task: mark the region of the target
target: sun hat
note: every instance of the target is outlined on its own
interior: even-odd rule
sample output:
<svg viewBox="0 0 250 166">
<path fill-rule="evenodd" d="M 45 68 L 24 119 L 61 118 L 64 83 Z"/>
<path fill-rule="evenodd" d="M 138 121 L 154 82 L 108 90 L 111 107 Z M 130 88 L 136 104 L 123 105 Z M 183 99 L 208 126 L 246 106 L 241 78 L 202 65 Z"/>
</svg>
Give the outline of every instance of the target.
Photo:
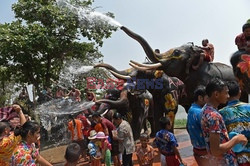
<svg viewBox="0 0 250 166">
<path fill-rule="evenodd" d="M 96 136 L 97 139 L 105 139 L 109 137 L 107 136 L 105 136 L 104 132 L 98 132 Z"/>
<path fill-rule="evenodd" d="M 96 131 L 95 130 L 91 130 L 90 132 L 90 136 L 87 138 L 89 139 L 92 140 L 90 139 L 95 139 L 97 135 Z"/>
</svg>

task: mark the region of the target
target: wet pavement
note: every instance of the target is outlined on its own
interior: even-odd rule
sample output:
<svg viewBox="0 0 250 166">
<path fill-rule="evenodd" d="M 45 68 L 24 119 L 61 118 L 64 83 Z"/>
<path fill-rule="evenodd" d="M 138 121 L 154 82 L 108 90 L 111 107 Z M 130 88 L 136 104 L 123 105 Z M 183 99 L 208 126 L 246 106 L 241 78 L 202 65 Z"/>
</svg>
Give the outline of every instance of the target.
<svg viewBox="0 0 250 166">
<path fill-rule="evenodd" d="M 179 146 L 178 148 L 182 158 L 187 164 L 189 166 L 197 166 L 197 164 L 194 159 L 193 156 L 192 147 L 189 136 L 186 130 L 187 129 L 175 129 L 175 135 L 177 139 Z M 58 157 L 62 159 L 55 159 L 57 158 L 52 156 L 56 153 L 54 152 L 50 152 L 52 153 L 47 152 L 43 152 L 40 154 L 46 158 L 51 162 L 55 164 L 52 165 L 57 166 L 63 166 L 64 164 L 63 160 L 64 162 L 63 155 L 64 155 L 66 146 L 64 146 L 56 150 L 61 156 Z M 155 147 L 156 155 L 154 161 L 154 166 L 160 166 L 160 154 L 156 148 Z M 83 161 L 83 159 L 81 159 L 78 164 L 77 166 L 88 166 L 91 164 L 87 161 Z M 135 154 L 133 154 L 133 160 L 134 166 L 138 166 L 137 158 Z M 150 143 L 152 143 L 153 139 L 154 138 L 150 139 Z M 136 144 L 137 146 L 140 144 Z M 46 156 L 43 155 L 48 155 Z"/>
</svg>

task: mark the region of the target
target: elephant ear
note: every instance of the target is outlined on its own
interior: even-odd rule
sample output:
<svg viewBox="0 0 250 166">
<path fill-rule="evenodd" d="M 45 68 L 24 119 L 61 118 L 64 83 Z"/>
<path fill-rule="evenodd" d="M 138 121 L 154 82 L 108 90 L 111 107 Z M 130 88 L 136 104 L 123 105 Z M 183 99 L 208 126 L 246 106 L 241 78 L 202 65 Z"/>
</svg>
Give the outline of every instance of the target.
<svg viewBox="0 0 250 166">
<path fill-rule="evenodd" d="M 189 74 L 189 71 L 191 66 L 196 66 L 199 62 L 201 52 L 202 54 L 202 49 L 197 46 L 195 46 L 191 45 L 190 47 L 186 49 L 186 53 L 188 54 L 188 58 L 186 62 L 186 74 Z"/>
</svg>

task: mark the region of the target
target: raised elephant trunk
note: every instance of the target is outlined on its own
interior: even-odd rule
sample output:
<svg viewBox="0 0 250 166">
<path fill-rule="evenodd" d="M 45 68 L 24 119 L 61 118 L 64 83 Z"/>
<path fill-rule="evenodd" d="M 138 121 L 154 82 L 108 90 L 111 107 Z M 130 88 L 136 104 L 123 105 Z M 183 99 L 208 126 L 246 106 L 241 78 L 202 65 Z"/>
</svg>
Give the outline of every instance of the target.
<svg viewBox="0 0 250 166">
<path fill-rule="evenodd" d="M 162 56 L 158 53 L 154 52 L 150 45 L 148 44 L 146 40 L 139 35 L 133 32 L 127 28 L 123 26 L 120 28 L 128 35 L 140 43 L 144 50 L 148 58 L 154 63 L 160 62 L 159 61 L 156 57 L 160 57 Z"/>
</svg>

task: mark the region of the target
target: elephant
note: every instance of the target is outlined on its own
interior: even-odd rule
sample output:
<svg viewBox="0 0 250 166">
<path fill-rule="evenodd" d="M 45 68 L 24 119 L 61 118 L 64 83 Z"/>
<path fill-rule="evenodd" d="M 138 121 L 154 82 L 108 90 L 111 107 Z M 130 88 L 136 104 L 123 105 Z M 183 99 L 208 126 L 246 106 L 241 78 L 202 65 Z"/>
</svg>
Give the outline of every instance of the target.
<svg viewBox="0 0 250 166">
<path fill-rule="evenodd" d="M 205 61 L 201 64 L 197 70 L 193 69 L 192 66 L 197 64 L 199 60 L 200 56 L 199 56 L 202 50 L 199 46 L 196 46 L 192 43 L 188 43 L 178 47 L 169 50 L 163 53 L 159 53 L 154 51 L 144 38 L 123 26 L 120 28 L 129 36 L 139 42 L 147 56 L 153 64 L 148 65 L 146 64 L 141 64 L 131 61 L 131 65 L 132 64 L 143 70 L 163 70 L 165 74 L 170 75 L 168 76 L 176 77 L 183 81 L 186 87 L 186 92 L 189 100 L 184 107 L 186 111 L 187 111 L 193 101 L 193 93 L 195 89 L 198 85 L 207 85 L 207 84 L 211 78 L 216 77 L 220 78 L 225 81 L 235 81 L 236 79 L 234 76 L 233 70 L 231 66 L 219 62 L 213 63 Z"/>
<path fill-rule="evenodd" d="M 97 100 L 96 103 L 103 103 L 108 104 L 109 108 L 109 110 L 113 110 L 114 109 L 120 113 L 122 113 L 121 114 L 125 120 L 129 121 L 130 124 L 132 128 L 133 134 L 133 136 L 135 140 L 139 139 L 140 134 L 142 129 L 146 130 L 146 126 L 147 118 L 149 114 L 152 114 L 152 108 L 153 104 L 152 95 L 147 91 L 140 91 L 140 93 L 131 93 L 125 88 L 119 90 L 115 88 L 107 90 L 106 96 L 110 96 L 108 98 Z M 108 117 L 106 118 L 111 120 L 112 117 Z M 110 97 L 113 96 L 115 97 Z"/>
<path fill-rule="evenodd" d="M 116 77 L 123 80 L 129 84 L 127 88 L 130 93 L 135 93 L 132 91 L 144 90 L 148 90 L 153 96 L 153 103 L 154 105 L 153 114 L 148 117 L 152 130 L 152 135 L 153 135 L 160 130 L 160 126 L 158 120 L 163 116 L 168 116 L 174 125 L 175 114 L 177 113 L 179 103 L 185 103 L 186 96 L 184 83 L 176 77 L 170 77 L 163 73 L 164 72 L 159 70 L 153 71 L 147 71 L 139 70 L 135 68 L 127 69 L 128 70 L 119 71 L 112 66 L 108 64 L 99 64 L 94 67 L 103 67 L 107 69 Z M 173 133 L 173 124 L 171 130 Z M 136 103 L 134 99 L 132 103 Z"/>
<path fill-rule="evenodd" d="M 238 80 L 240 84 L 241 88 L 242 89 L 243 89 L 248 93 L 246 94 L 250 94 L 250 65 L 249 67 L 250 61 L 250 56 L 249 52 L 245 51 L 237 51 L 231 56 L 230 60 L 231 64 L 233 67 L 233 69 L 235 76 Z"/>
</svg>

